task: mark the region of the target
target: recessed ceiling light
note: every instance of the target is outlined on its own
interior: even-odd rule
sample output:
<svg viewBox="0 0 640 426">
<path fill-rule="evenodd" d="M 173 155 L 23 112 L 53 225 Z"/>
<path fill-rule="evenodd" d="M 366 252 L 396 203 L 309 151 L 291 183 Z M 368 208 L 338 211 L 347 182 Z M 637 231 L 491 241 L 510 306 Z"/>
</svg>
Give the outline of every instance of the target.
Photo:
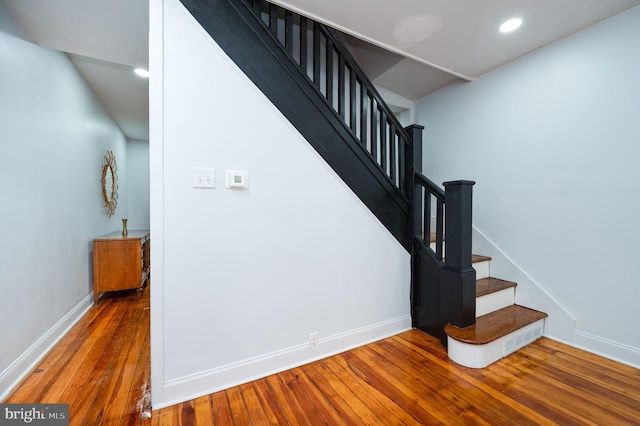
<svg viewBox="0 0 640 426">
<path fill-rule="evenodd" d="M 502 24 L 499 28 L 500 32 L 505 33 L 507 33 L 515 30 L 521 26 L 522 22 L 523 21 L 519 18 L 515 18 L 508 20 Z"/>
<path fill-rule="evenodd" d="M 137 75 L 141 77 L 148 78 L 149 76 L 149 71 L 146 70 L 141 68 L 138 68 L 134 69 L 134 71 Z"/>
</svg>

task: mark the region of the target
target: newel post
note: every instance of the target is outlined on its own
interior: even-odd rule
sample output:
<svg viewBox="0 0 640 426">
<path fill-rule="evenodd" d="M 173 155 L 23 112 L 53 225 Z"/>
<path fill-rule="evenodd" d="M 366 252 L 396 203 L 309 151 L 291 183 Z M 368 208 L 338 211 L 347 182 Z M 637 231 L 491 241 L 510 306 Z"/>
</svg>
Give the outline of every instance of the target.
<svg viewBox="0 0 640 426">
<path fill-rule="evenodd" d="M 421 188 L 415 184 L 415 172 L 422 173 L 422 134 L 424 127 L 419 125 L 412 125 L 405 128 L 409 136 L 409 140 L 407 141 L 404 161 L 405 161 L 404 167 L 405 173 L 404 179 L 405 185 L 404 190 L 410 204 L 410 210 L 407 230 L 411 247 L 410 251 L 411 255 L 411 270 L 410 299 L 412 326 L 417 327 L 417 316 L 414 310 L 415 308 L 414 297 L 416 282 L 416 278 L 415 274 L 416 270 L 415 262 L 417 262 L 415 252 L 414 235 L 420 229 L 422 220 L 422 214 L 421 207 L 422 199 Z"/>
<path fill-rule="evenodd" d="M 405 128 L 409 136 L 406 146 L 405 157 L 405 174 L 404 179 L 405 183 L 404 192 L 409 201 L 411 210 L 409 224 L 409 229 L 411 241 L 413 240 L 413 235 L 421 224 L 422 219 L 416 212 L 417 207 L 413 201 L 414 199 L 421 200 L 420 188 L 416 188 L 415 181 L 415 172 L 422 173 L 422 156 L 423 152 L 422 141 L 422 135 L 424 126 L 414 124 Z"/>
<path fill-rule="evenodd" d="M 449 323 L 461 327 L 465 327 L 475 323 L 475 315 L 476 273 L 472 266 L 472 192 L 475 182 L 461 180 L 444 183 L 445 191 L 445 262 L 442 273 L 442 284 L 441 293 L 443 326 Z"/>
<path fill-rule="evenodd" d="M 414 180 L 415 172 L 419 172 L 422 173 L 422 135 L 424 126 L 414 124 L 404 128 L 409 136 L 409 140 L 407 141 L 405 155 L 405 168 L 404 166 L 405 174 L 405 194 L 410 200 L 413 198 Z"/>
</svg>

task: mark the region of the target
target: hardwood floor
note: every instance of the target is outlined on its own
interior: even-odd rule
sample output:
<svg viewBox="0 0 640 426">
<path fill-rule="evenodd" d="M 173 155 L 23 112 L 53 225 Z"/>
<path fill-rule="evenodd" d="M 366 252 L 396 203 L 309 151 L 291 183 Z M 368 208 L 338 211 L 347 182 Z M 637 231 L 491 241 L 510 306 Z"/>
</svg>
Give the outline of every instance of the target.
<svg viewBox="0 0 640 426">
<path fill-rule="evenodd" d="M 149 412 L 149 303 L 147 286 L 145 292 L 109 295 L 88 313 L 14 391 L 5 402 L 22 403 L 70 403 L 71 425 L 300 425 L 555 425 L 640 425 L 640 370 L 544 338 L 484 369 L 478 370 L 461 367 L 448 360 L 445 350 L 436 339 L 414 330 L 316 362 L 177 405 Z"/>
<path fill-rule="evenodd" d="M 142 291 L 129 290 L 103 294 L 97 306 L 93 306 L 77 324 L 73 327 L 9 396 L 2 402 L 9 403 L 68 403 L 70 407 L 70 425 L 129 425 L 150 424 L 151 411 L 149 382 L 150 366 L 149 285 Z"/>
</svg>

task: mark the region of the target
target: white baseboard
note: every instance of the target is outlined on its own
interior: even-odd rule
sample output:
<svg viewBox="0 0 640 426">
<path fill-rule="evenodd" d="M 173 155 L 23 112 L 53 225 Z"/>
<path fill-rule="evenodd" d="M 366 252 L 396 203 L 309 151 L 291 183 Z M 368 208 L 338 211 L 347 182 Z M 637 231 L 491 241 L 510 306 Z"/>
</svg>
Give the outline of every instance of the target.
<svg viewBox="0 0 640 426">
<path fill-rule="evenodd" d="M 311 351 L 309 344 L 301 344 L 275 352 L 263 355 L 199 373 L 165 382 L 163 395 L 164 401 L 154 401 L 153 410 L 172 405 L 255 380 L 352 349 L 411 329 L 411 319 L 409 315 L 324 338 L 320 338 L 318 348 Z"/>
<path fill-rule="evenodd" d="M 596 354 L 631 366 L 636 368 L 640 368 L 640 349 L 584 332 L 576 331 L 575 336 L 575 342 L 574 346 Z"/>
<path fill-rule="evenodd" d="M 35 366 L 50 350 L 67 332 L 90 308 L 93 304 L 93 295 L 92 293 L 87 296 L 35 342 L 30 347 L 2 372 L 0 372 L 0 401 L 2 401 L 19 382 L 22 378 L 30 372 Z"/>
</svg>

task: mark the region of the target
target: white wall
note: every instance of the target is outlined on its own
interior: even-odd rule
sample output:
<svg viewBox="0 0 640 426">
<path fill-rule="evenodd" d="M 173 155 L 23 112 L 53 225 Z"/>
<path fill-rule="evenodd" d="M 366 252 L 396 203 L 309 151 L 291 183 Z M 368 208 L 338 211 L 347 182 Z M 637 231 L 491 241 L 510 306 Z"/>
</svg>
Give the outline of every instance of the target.
<svg viewBox="0 0 640 426">
<path fill-rule="evenodd" d="M 409 256 L 284 118 L 243 75 L 176 0 L 167 0 L 151 4 L 151 217 L 153 278 L 152 295 L 152 393 L 154 409 L 262 376 L 410 328 Z M 216 189 L 192 189 L 193 166 L 215 167 Z M 249 189 L 233 190 L 224 188 L 224 169 L 249 171 Z M 319 332 L 320 347 L 312 352 L 308 345 L 310 332 Z"/>
<path fill-rule="evenodd" d="M 394 109 L 395 108 L 404 110 L 396 115 L 401 125 L 405 127 L 415 124 L 415 102 L 394 92 L 391 91 L 380 86 L 376 86 L 376 89 L 386 104 Z"/>
<path fill-rule="evenodd" d="M 91 92 L 65 54 L 33 45 L 0 4 L 0 169 L 0 236 L 0 347 L 0 400 L 11 387 L 46 350 L 92 303 L 91 239 L 120 228 L 120 212 L 127 210 L 126 161 L 125 140 L 119 129 L 96 101 Z M 106 217 L 101 200 L 100 183 L 102 158 L 108 149 L 114 151 L 120 170 L 120 196 L 117 212 L 111 220 Z"/>
<path fill-rule="evenodd" d="M 635 329 L 640 320 L 640 278 L 637 267 L 640 254 L 640 201 L 637 183 L 640 179 L 640 81 L 637 76 L 640 65 L 640 6 L 628 11 L 493 71 L 470 83 L 449 86 L 416 102 L 419 123 L 425 125 L 425 169 L 430 178 L 438 182 L 454 179 L 469 179 L 477 181 L 474 191 L 474 225 L 479 231 L 576 320 L 576 334 L 552 336 L 640 366 L 640 333 Z"/>
<path fill-rule="evenodd" d="M 149 142 L 145 140 L 140 140 L 128 139 L 126 147 L 127 167 L 128 203 L 127 216 L 127 224 L 129 230 L 138 229 L 149 229 L 150 225 L 149 211 L 150 207 L 149 193 L 150 189 L 149 170 Z"/>
</svg>

